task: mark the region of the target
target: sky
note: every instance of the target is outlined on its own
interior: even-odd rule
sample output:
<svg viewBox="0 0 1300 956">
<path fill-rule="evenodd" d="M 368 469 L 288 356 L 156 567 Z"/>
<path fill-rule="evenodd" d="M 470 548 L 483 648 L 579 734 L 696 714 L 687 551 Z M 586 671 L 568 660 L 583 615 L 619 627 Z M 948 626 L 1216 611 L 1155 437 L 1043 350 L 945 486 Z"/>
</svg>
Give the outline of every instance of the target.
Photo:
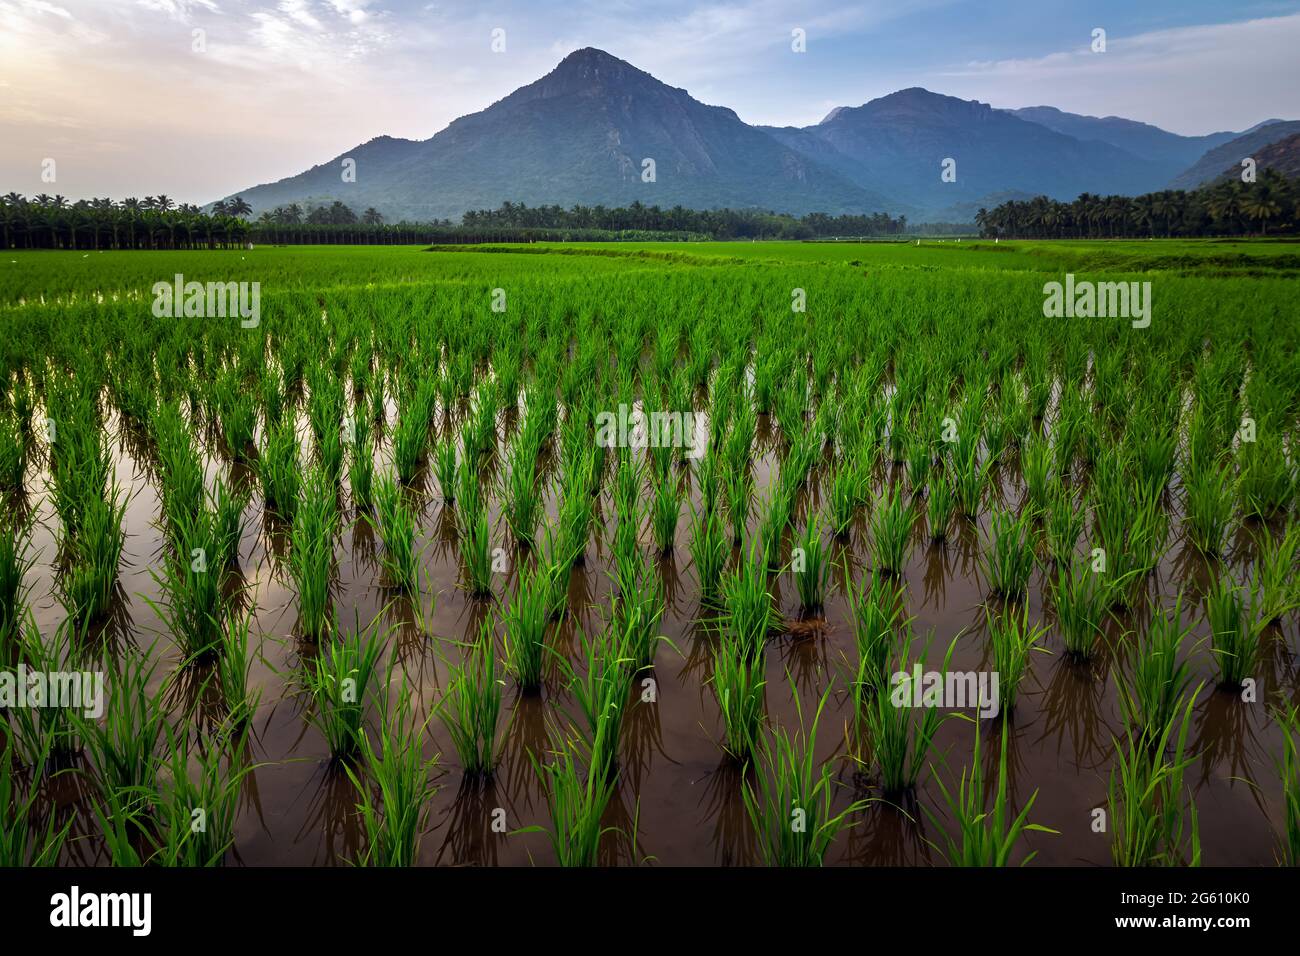
<svg viewBox="0 0 1300 956">
<path fill-rule="evenodd" d="M 831 110 L 915 86 L 1008 108 L 1045 104 L 1088 115 L 1122 115 L 1186 135 L 1247 128 L 1267 118 L 1300 120 L 1300 0 L 1091 0 L 721 0 L 712 3 L 675 0 L 456 0 L 0 0 L 0 192 L 61 194 L 71 199 L 167 194 L 177 201 L 200 203 L 325 162 L 378 135 L 423 139 L 545 74 L 570 51 L 598 46 L 709 104 L 729 106 L 750 124 L 811 125 Z M 1096 29 L 1105 30 L 1105 52 L 1092 50 Z M 795 29 L 806 36 L 804 53 L 791 49 Z"/>
</svg>

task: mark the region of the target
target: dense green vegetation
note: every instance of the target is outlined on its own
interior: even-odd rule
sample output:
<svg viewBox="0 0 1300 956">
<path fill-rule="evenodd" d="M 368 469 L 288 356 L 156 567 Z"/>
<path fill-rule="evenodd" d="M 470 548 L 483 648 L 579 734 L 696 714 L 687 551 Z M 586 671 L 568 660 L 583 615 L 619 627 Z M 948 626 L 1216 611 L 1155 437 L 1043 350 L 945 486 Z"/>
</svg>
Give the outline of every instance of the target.
<svg viewBox="0 0 1300 956">
<path fill-rule="evenodd" d="M 125 200 L 93 199 L 69 203 L 64 197 L 42 194 L 29 200 L 13 192 L 0 198 L 0 249 L 16 248 L 89 249 L 176 249 L 227 248 L 251 241 L 257 244 L 379 244 L 568 241 L 669 241 L 715 239 L 807 239 L 829 236 L 878 236 L 902 234 L 907 219 L 891 219 L 887 214 L 828 216 L 819 212 L 801 217 L 750 210 L 693 210 L 678 206 L 665 210 L 635 202 L 623 208 L 546 206 L 534 208 L 506 201 L 499 209 L 466 212 L 458 225 L 448 220 L 388 223 L 372 207 L 359 214 L 340 201 L 305 208 L 294 202 L 265 212 L 250 222 L 251 207 L 240 197 L 214 204 L 206 213 L 191 204 L 176 205 L 167 195 Z"/>
<path fill-rule="evenodd" d="M 1072 788 L 1083 787 L 1113 822 L 1098 852 L 1118 865 L 1215 863 L 1234 851 L 1195 790 L 1197 776 L 1247 776 L 1274 840 L 1248 862 L 1296 856 L 1295 671 L 1299 556 L 1300 329 L 1293 290 L 1300 264 L 1284 243 L 719 243 L 102 252 L 16 251 L 0 257 L 0 493 L 0 650 L 6 667 L 102 669 L 111 687 L 105 715 L 9 709 L 0 723 L 1 862 L 222 863 L 240 843 L 241 790 L 264 768 L 312 759 L 359 836 L 328 851 L 355 863 L 428 863 L 433 801 L 452 800 L 447 845 L 505 805 L 510 841 L 547 831 L 528 851 L 547 863 L 641 862 L 690 802 L 660 810 L 643 796 L 663 778 L 679 788 L 714 765 L 712 798 L 734 806 L 734 862 L 809 865 L 843 861 L 854 831 L 900 804 L 925 810 L 890 819 L 953 865 L 1023 863 L 1090 825 Z M 1003 671 L 1002 715 L 981 726 L 897 705 L 889 679 L 914 667 Z M 1081 279 L 1152 282 L 1152 320 L 1043 318 L 1044 285 L 1068 271 Z M 595 439 L 601 414 L 638 404 L 707 421 L 700 457 L 679 446 L 605 447 Z M 178 274 L 193 282 L 260 282 L 259 317 L 154 317 L 152 286 Z M 1071 751 L 1050 698 L 1056 673 L 1067 673 L 1074 705 L 1096 707 L 1093 750 Z M 77 776 L 80 798 L 54 818 L 39 783 L 55 771 Z M 1015 765 L 1029 735 L 1064 753 L 1046 774 Z M 1225 771 L 1223 752 L 1250 736 L 1261 760 Z M 1193 707 L 1220 714 L 1229 730 L 1189 732 Z M 190 835 L 186 806 L 211 807 L 202 839 Z M 708 756 L 653 760 L 695 739 Z M 335 826 L 310 814 L 305 830 Z"/>
<path fill-rule="evenodd" d="M 974 217 L 984 236 L 1011 238 L 1109 238 L 1238 236 L 1254 234 L 1294 234 L 1300 227 L 1300 188 L 1296 181 L 1267 168 L 1254 183 L 1231 178 L 1194 191 L 1169 190 L 1132 197 L 1082 194 L 1074 202 L 1063 202 L 1040 196 L 1028 201 L 1011 200 L 990 210 L 980 209 Z"/>
</svg>

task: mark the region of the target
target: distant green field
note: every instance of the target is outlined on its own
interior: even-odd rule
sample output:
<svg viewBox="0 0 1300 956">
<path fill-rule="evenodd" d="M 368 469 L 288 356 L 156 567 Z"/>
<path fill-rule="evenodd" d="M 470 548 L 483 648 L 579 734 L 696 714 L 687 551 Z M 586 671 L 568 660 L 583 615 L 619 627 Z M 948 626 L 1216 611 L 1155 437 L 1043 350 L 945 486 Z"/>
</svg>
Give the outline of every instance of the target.
<svg viewBox="0 0 1300 956">
<path fill-rule="evenodd" d="M 799 266 L 820 265 L 898 272 L 921 270 L 1036 272 L 1157 272 L 1186 277 L 1249 275 L 1295 278 L 1300 274 L 1300 244 L 1262 241 L 1166 241 L 980 242 L 930 239 L 893 242 L 762 242 L 533 244 L 526 246 L 441 247 L 441 251 L 425 253 L 422 247 L 328 246 L 261 247 L 248 251 L 62 253 L 55 251 L 21 251 L 6 253 L 0 261 L 0 304 L 11 304 L 20 299 L 142 289 L 179 271 L 199 281 L 261 281 L 267 290 L 468 281 L 502 268 L 502 262 L 483 263 L 483 254 L 503 255 L 505 263 L 524 263 L 528 274 L 560 276 L 633 270 L 735 265 Z"/>
</svg>

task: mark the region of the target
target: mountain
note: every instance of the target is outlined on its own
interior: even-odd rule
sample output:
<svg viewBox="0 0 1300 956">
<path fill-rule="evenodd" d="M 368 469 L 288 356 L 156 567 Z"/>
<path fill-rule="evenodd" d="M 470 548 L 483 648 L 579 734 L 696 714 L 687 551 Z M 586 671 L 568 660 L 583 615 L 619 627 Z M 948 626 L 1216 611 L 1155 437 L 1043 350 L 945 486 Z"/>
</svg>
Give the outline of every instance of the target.
<svg viewBox="0 0 1300 956">
<path fill-rule="evenodd" d="M 1256 160 L 1257 175 L 1265 170 L 1271 169 L 1287 178 L 1300 178 L 1300 132 L 1297 132 L 1255 151 L 1252 158 Z M 1218 180 L 1230 180 L 1237 179 L 1242 171 L 1239 163 L 1235 163 L 1222 173 Z"/>
<path fill-rule="evenodd" d="M 1192 189 L 1218 178 L 1227 170 L 1234 168 L 1240 173 L 1242 159 L 1249 157 L 1254 158 L 1260 166 L 1258 154 L 1267 147 L 1300 132 L 1300 121 L 1277 121 L 1257 126 L 1247 133 L 1209 151 L 1198 161 L 1171 181 L 1170 189 Z"/>
<path fill-rule="evenodd" d="M 984 104 L 912 88 L 875 99 L 859 107 L 839 108 L 814 127 L 764 128 L 781 143 L 863 186 L 878 188 L 921 209 L 931 219 L 1004 192 L 1043 194 L 1060 199 L 1072 199 L 1082 192 L 1137 193 L 1162 186 L 1169 176 L 1166 167 L 1100 140 L 1081 140 Z M 956 180 L 943 182 L 940 165 L 948 158 L 956 160 Z"/>
<path fill-rule="evenodd" d="M 257 212 L 291 201 L 339 199 L 358 210 L 372 205 L 390 219 L 455 218 L 468 209 L 494 208 L 507 200 L 530 204 L 644 205 L 773 209 L 790 213 L 882 211 L 897 205 L 866 183 L 852 181 L 786 147 L 724 107 L 708 106 L 603 51 L 587 48 L 568 55 L 553 71 L 483 110 L 458 119 L 430 139 L 417 142 L 380 137 L 303 174 L 240 192 Z M 343 183 L 340 174 L 344 157 L 356 159 L 356 183 Z M 655 161 L 655 182 L 642 182 L 643 159 Z"/>
<path fill-rule="evenodd" d="M 1080 140 L 1104 142 L 1134 155 L 1163 165 L 1171 178 L 1195 162 L 1208 151 L 1241 135 L 1237 132 L 1218 132 L 1200 136 L 1182 136 L 1149 124 L 1114 116 L 1096 117 L 1065 112 L 1051 106 L 1037 106 L 1007 111 L 1018 117 Z"/>
<path fill-rule="evenodd" d="M 551 72 L 480 111 L 460 118 L 427 140 L 378 137 L 300 174 L 238 192 L 259 213 L 290 202 L 308 205 L 342 201 L 358 211 L 373 206 L 389 220 L 455 219 L 470 209 L 496 208 L 507 201 L 537 205 L 679 205 L 700 209 L 728 207 L 795 213 L 888 213 L 931 221 L 969 221 L 979 206 L 993 207 L 1006 198 L 1042 194 L 1065 201 L 1084 193 L 1133 195 L 1180 184 L 1193 185 L 1220 175 L 1229 165 L 1300 128 L 1300 123 L 1271 121 L 1240 134 L 1224 132 L 1189 138 L 1120 117 L 1093 118 L 1042 106 L 1011 111 L 911 87 L 854 107 L 836 106 L 816 125 L 801 128 L 748 126 L 729 108 L 708 105 L 605 52 L 587 47 L 568 55 Z M 355 161 L 355 181 L 345 182 L 341 175 L 345 159 Z M 943 162 L 955 159 L 955 182 L 942 180 Z M 654 159 L 654 182 L 642 181 L 643 162 Z"/>
</svg>

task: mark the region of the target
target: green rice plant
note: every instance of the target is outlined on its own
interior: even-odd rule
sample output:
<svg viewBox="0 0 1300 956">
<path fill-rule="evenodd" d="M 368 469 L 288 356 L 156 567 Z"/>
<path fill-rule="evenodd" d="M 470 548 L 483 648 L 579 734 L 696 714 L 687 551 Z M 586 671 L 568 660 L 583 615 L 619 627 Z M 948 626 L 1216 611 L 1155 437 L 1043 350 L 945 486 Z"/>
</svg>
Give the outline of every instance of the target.
<svg viewBox="0 0 1300 956">
<path fill-rule="evenodd" d="M 470 512 L 462 511 L 463 534 L 460 539 L 461 553 L 465 568 L 469 593 L 476 598 L 490 598 L 493 594 L 493 561 L 490 526 L 486 506 L 481 505 Z"/>
<path fill-rule="evenodd" d="M 1117 677 L 1120 704 L 1124 712 L 1126 725 L 1137 728 L 1152 741 L 1172 722 L 1191 685 L 1192 675 L 1188 661 L 1179 659 L 1183 641 L 1191 629 L 1182 621 L 1182 596 L 1180 592 L 1172 610 L 1155 610 L 1145 639 L 1125 643 L 1125 655 L 1131 676 L 1126 684 Z"/>
<path fill-rule="evenodd" d="M 987 804 L 987 789 L 981 755 L 981 736 L 978 721 L 970 767 L 963 770 L 955 791 L 950 791 L 940 778 L 938 785 L 949 808 L 951 818 L 957 822 L 957 836 L 945 834 L 943 847 L 939 848 L 951 866 L 974 867 L 1002 867 L 1008 865 L 1018 842 L 1026 832 L 1060 834 L 1055 830 L 1027 821 L 1038 794 L 1037 788 L 1017 814 L 1013 815 L 1008 793 L 1007 756 L 1008 727 L 1004 716 L 1000 742 L 998 776 L 991 809 Z M 937 829 L 944 830 L 939 817 L 923 805 L 923 809 Z M 1038 854 L 1031 850 L 1020 863 L 1025 866 Z"/>
<path fill-rule="evenodd" d="M 29 554 L 30 532 L 30 521 L 15 517 L 0 518 L 0 654 L 20 637 L 20 625 L 26 603 L 25 577 L 34 565 L 34 558 Z"/>
<path fill-rule="evenodd" d="M 695 470 L 695 483 L 701 499 L 701 510 L 707 515 L 712 515 L 717 512 L 722 490 L 722 477 L 716 451 L 711 448 L 700 458 Z"/>
<path fill-rule="evenodd" d="M 18 752 L 30 767 L 35 764 L 46 754 L 52 766 L 65 767 L 80 756 L 84 743 L 84 721 L 71 707 L 51 707 L 15 706 L 8 710 L 9 729 L 6 737 L 17 742 Z M 81 648 L 73 620 L 66 620 L 54 630 L 48 640 L 42 636 L 32 609 L 27 610 L 16 655 L 18 664 L 26 667 L 28 672 L 56 673 L 79 668 Z"/>
<path fill-rule="evenodd" d="M 342 473 L 344 450 L 341 432 L 338 428 L 328 427 L 318 435 L 316 447 L 317 462 L 322 471 L 328 476 L 333 483 L 337 483 Z"/>
<path fill-rule="evenodd" d="M 758 754 L 765 714 L 765 668 L 763 656 L 747 653 L 745 645 L 730 631 L 723 630 L 721 645 L 714 654 L 712 683 L 725 729 L 724 752 L 740 764 L 746 764 Z"/>
<path fill-rule="evenodd" d="M 160 795 L 156 847 L 149 862 L 169 867 L 219 867 L 234 843 L 240 791 L 244 778 L 256 768 L 251 765 L 236 765 L 234 754 L 244 749 L 240 741 L 231 746 L 228 754 L 210 742 L 194 746 L 185 730 L 177 733 L 169 729 L 165 782 Z M 197 775 L 191 775 L 190 764 L 197 764 Z"/>
<path fill-rule="evenodd" d="M 985 575 L 993 593 L 1006 598 L 1017 598 L 1025 593 L 1034 567 L 1031 521 L 1029 511 L 1017 517 L 1012 511 L 993 508 L 990 524 L 991 540 L 987 540 L 981 559 Z"/>
<path fill-rule="evenodd" d="M 501 684 L 496 675 L 496 656 L 491 621 L 485 619 L 477 640 L 472 643 L 462 663 L 450 667 L 450 681 L 437 707 L 437 712 L 451 738 L 465 775 L 472 778 L 489 778 L 493 775 L 498 757 L 497 748 L 502 694 Z"/>
<path fill-rule="evenodd" d="M 859 710 L 867 695 L 878 693 L 886 689 L 889 681 L 888 667 L 892 655 L 895 634 L 908 623 L 903 617 L 902 593 L 896 579 L 883 575 L 871 575 L 869 586 L 865 576 L 859 584 L 848 588 L 848 598 L 851 611 L 858 657 L 857 671 L 854 691 Z"/>
<path fill-rule="evenodd" d="M 725 486 L 728 516 L 731 527 L 733 545 L 739 545 L 744 539 L 754 494 L 754 484 L 753 477 L 746 462 L 743 466 L 727 471 Z"/>
<path fill-rule="evenodd" d="M 289 567 L 298 595 L 298 624 L 304 637 L 314 640 L 326 633 L 332 624 L 331 580 L 334 563 L 333 546 L 339 520 L 334 486 L 323 470 L 317 468 L 308 473 L 303 485 L 291 535 L 289 559 Z"/>
<path fill-rule="evenodd" d="M 824 609 L 825 594 L 830 574 L 830 565 L 826 558 L 817 516 L 813 514 L 795 550 L 791 563 L 800 599 L 802 612 L 806 615 L 817 615 Z"/>
<path fill-rule="evenodd" d="M 520 566 L 515 593 L 505 610 L 504 618 L 505 630 L 504 640 L 507 669 L 525 692 L 536 692 L 541 688 L 546 657 L 545 638 L 551 610 L 549 588 L 545 570 L 525 564 Z"/>
<path fill-rule="evenodd" d="M 1259 661 L 1261 650 L 1261 629 L 1266 622 L 1258 620 L 1246 602 L 1246 589 L 1235 584 L 1225 573 L 1216 578 L 1206 595 L 1206 615 L 1211 631 L 1212 652 L 1218 664 L 1221 687 L 1240 690 L 1247 678 L 1253 676 Z"/>
<path fill-rule="evenodd" d="M 1020 685 L 1029 668 L 1030 656 L 1034 651 L 1047 652 L 1040 645 L 1047 632 L 1046 625 L 1031 626 L 1028 617 L 1029 608 L 1026 602 L 1018 613 L 1013 608 L 988 616 L 988 629 L 995 670 L 999 676 L 1000 700 L 1001 711 L 1006 712 L 1014 710 Z"/>
<path fill-rule="evenodd" d="M 1123 742 L 1115 740 L 1116 766 L 1112 769 L 1108 789 L 1109 817 L 1112 830 L 1112 858 L 1116 866 L 1140 867 L 1200 865 L 1199 827 L 1195 803 L 1189 790 L 1184 800 L 1183 775 L 1192 758 L 1184 756 L 1194 696 L 1184 703 L 1180 700 L 1174 710 L 1175 716 L 1160 731 L 1154 742 L 1146 730 L 1127 725 Z M 1172 739 L 1174 743 L 1172 755 L 1168 752 Z"/>
<path fill-rule="evenodd" d="M 1049 493 L 1044 525 L 1044 536 L 1047 553 L 1053 563 L 1059 566 L 1067 566 L 1073 563 L 1078 540 L 1084 530 L 1085 510 L 1076 507 L 1070 491 L 1062 484 L 1057 483 Z"/>
<path fill-rule="evenodd" d="M 253 612 L 250 610 L 242 614 L 228 613 L 223 624 L 221 649 L 217 658 L 214 675 L 226 712 L 225 721 L 234 732 L 239 733 L 249 726 L 260 702 L 260 691 L 250 688 L 250 674 L 252 662 L 250 655 L 250 639 Z"/>
<path fill-rule="evenodd" d="M 1058 627 L 1068 654 L 1078 659 L 1089 659 L 1094 653 L 1098 636 L 1102 633 L 1103 620 L 1107 612 L 1104 592 L 1097 582 L 1095 574 L 1087 564 L 1075 562 L 1072 571 L 1070 566 L 1060 566 L 1052 585 L 1052 602 L 1055 609 Z"/>
<path fill-rule="evenodd" d="M 602 636 L 593 639 L 584 631 L 580 632 L 581 660 L 585 666 L 581 674 L 567 657 L 556 653 L 555 658 L 573 698 L 578 706 L 593 744 L 591 759 L 612 777 L 617 765 L 617 749 L 623 720 L 636 671 L 631 653 L 627 645 L 627 634 L 611 622 Z"/>
<path fill-rule="evenodd" d="M 806 727 L 797 689 L 793 695 L 800 728 L 792 732 L 783 727 L 777 728 L 770 737 L 763 736 L 756 787 L 748 778 L 744 783 L 742 793 L 748 816 L 758 836 L 760 850 L 768 866 L 799 867 L 818 867 L 822 865 L 826 852 L 839 833 L 853 825 L 850 818 L 864 808 L 865 801 L 856 801 L 837 814 L 833 812 L 833 776 L 828 765 L 817 762 L 815 754 L 818 725 L 830 692 L 828 687 L 820 700 L 810 726 Z"/>
<path fill-rule="evenodd" d="M 79 399 L 75 407 L 54 413 L 59 416 L 56 427 L 57 440 L 53 444 L 50 455 L 50 483 L 53 502 L 68 542 L 75 542 L 81 535 L 86 518 L 86 510 L 114 497 L 109 485 L 112 465 L 98 413 L 90 398 Z"/>
<path fill-rule="evenodd" d="M 167 732 L 166 683 L 152 693 L 148 690 L 158 663 L 146 657 L 137 660 L 127 659 L 115 663 L 106 681 L 113 690 L 106 697 L 102 721 L 75 715 L 82 724 L 81 735 L 91 759 L 101 789 L 115 792 L 126 807 L 147 815 L 153 808 L 164 759 L 162 748 Z"/>
<path fill-rule="evenodd" d="M 659 632 L 665 606 L 662 582 L 654 569 L 639 562 L 621 562 L 616 569 L 617 597 L 612 606 L 611 621 L 623 636 L 623 644 L 636 670 L 652 667 L 659 644 L 667 639 Z"/>
<path fill-rule="evenodd" d="M 411 409 L 399 416 L 393 435 L 393 458 L 399 482 L 404 485 L 412 485 L 422 468 L 428 443 L 429 418 L 418 409 Z M 444 442 L 439 447 L 439 481 L 444 490 L 444 498 L 447 498 L 446 487 L 442 485 L 442 460 L 444 449 L 451 442 Z M 453 455 L 455 446 L 451 446 Z"/>
<path fill-rule="evenodd" d="M 59 579 L 61 599 L 71 618 L 86 623 L 101 619 L 108 611 L 116 584 L 125 537 L 123 522 L 127 504 L 114 487 L 106 500 L 98 497 L 89 499 L 79 506 L 81 527 L 76 537 L 68 541 L 69 566 Z"/>
<path fill-rule="evenodd" d="M 871 524 L 872 548 L 874 564 L 881 572 L 901 576 L 906 564 L 910 536 L 914 520 L 914 512 L 911 503 L 905 500 L 899 488 L 895 486 L 881 493 L 876 499 Z"/>
<path fill-rule="evenodd" d="M 716 509 L 710 511 L 702 509 L 698 512 L 692 511 L 692 533 L 690 550 L 699 586 L 701 603 L 706 607 L 715 608 L 721 605 L 724 572 L 729 554 L 727 536 L 722 517 Z"/>
<path fill-rule="evenodd" d="M 559 515 L 559 536 L 562 553 L 572 555 L 571 567 L 584 561 L 594 514 L 592 497 L 590 493 L 591 473 L 591 458 L 585 457 L 570 464 L 564 478 L 564 490 Z"/>
<path fill-rule="evenodd" d="M 740 647 L 752 657 L 762 657 L 767 636 L 776 626 L 778 619 L 773 598 L 767 588 L 766 567 L 755 547 L 751 545 L 749 559 L 741 560 L 736 569 L 724 578 L 724 625 L 736 638 Z"/>
<path fill-rule="evenodd" d="M 364 632 L 358 626 L 350 633 L 323 643 L 317 655 L 304 663 L 299 680 L 313 703 L 307 719 L 321 733 L 329 749 L 331 760 L 336 763 L 348 760 L 359 752 L 364 729 L 366 695 L 375 676 L 383 643 L 375 631 Z"/>
<path fill-rule="evenodd" d="M 950 478 L 944 472 L 936 472 L 930 476 L 926 506 L 931 539 L 935 541 L 946 540 L 951 520 L 956 508 L 956 502 Z"/>
<path fill-rule="evenodd" d="M 847 462 L 839 464 L 830 480 L 829 521 L 832 533 L 841 540 L 847 539 L 854 516 L 863 496 L 866 483 L 860 470 L 854 463 Z"/>
<path fill-rule="evenodd" d="M 1161 504 L 1157 493 L 1148 489 L 1139 491 L 1137 506 L 1127 536 L 1127 546 L 1117 557 L 1118 572 L 1112 580 L 1121 582 L 1125 573 L 1132 573 L 1130 588 L 1120 588 L 1118 596 L 1125 606 L 1132 606 L 1133 601 L 1132 594 L 1156 568 L 1164 552 L 1164 544 L 1168 534 L 1168 517 Z"/>
<path fill-rule="evenodd" d="M 297 437 L 290 421 L 269 429 L 265 445 L 259 456 L 258 466 L 266 507 L 282 521 L 294 522 L 300 494 L 301 470 L 299 462 Z"/>
<path fill-rule="evenodd" d="M 929 436 L 931 432 L 927 429 L 913 432 L 907 442 L 906 454 L 908 479 L 914 494 L 919 494 L 927 487 L 934 460 L 934 451 L 933 442 Z"/>
<path fill-rule="evenodd" d="M 215 562 L 220 570 L 238 564 L 239 548 L 244 526 L 244 511 L 249 501 L 247 492 L 242 492 L 223 481 L 217 480 L 210 496 L 216 546 Z"/>
<path fill-rule="evenodd" d="M 203 509 L 196 515 L 178 517 L 174 533 L 179 546 L 164 562 L 162 574 L 150 571 L 161 592 L 161 606 L 146 599 L 167 625 L 169 634 L 176 641 L 186 663 L 206 663 L 215 657 L 221 646 L 221 623 L 225 614 L 225 602 L 221 590 L 219 569 L 208 557 L 218 555 L 220 547 L 214 514 Z"/>
<path fill-rule="evenodd" d="M 358 511 L 365 512 L 371 508 L 373 500 L 374 467 L 372 429 L 369 417 L 358 414 L 352 421 L 352 439 L 348 444 L 349 481 L 351 489 L 353 504 Z"/>
<path fill-rule="evenodd" d="M 568 600 L 568 589 L 572 568 L 578 557 L 577 550 L 565 550 L 566 545 L 550 525 L 546 525 L 542 559 L 539 565 L 547 586 L 547 600 L 551 618 L 557 620 L 563 616 Z"/>
<path fill-rule="evenodd" d="M 460 483 L 460 468 L 458 464 L 456 445 L 454 441 L 448 438 L 437 444 L 435 456 L 436 477 L 444 502 L 452 505 L 455 501 L 458 487 Z"/>
<path fill-rule="evenodd" d="M 511 446 L 504 512 L 507 523 L 520 546 L 531 548 L 535 543 L 539 512 L 542 502 L 538 487 L 536 469 L 537 454 L 531 444 L 520 441 Z"/>
<path fill-rule="evenodd" d="M 979 514 L 982 497 L 995 459 L 990 456 L 981 464 L 978 459 L 976 446 L 972 445 L 967 453 L 958 452 L 954 459 L 953 484 L 959 508 L 963 516 L 973 519 Z"/>
<path fill-rule="evenodd" d="M 419 554 L 416 542 L 416 517 L 413 509 L 406 500 L 399 485 L 388 475 L 382 475 L 375 490 L 376 517 L 383 548 L 380 559 L 389 585 L 401 593 L 411 595 L 419 591 Z"/>
<path fill-rule="evenodd" d="M 1134 462 L 1137 481 L 1146 493 L 1158 497 L 1165 491 L 1172 473 L 1178 442 L 1177 430 L 1155 427 L 1148 419 L 1136 433 Z"/>
<path fill-rule="evenodd" d="M 428 723 L 418 724 L 411 717 L 410 690 L 404 684 L 392 694 L 382 709 L 377 746 L 366 733 L 361 735 L 363 766 L 354 770 L 350 763 L 344 763 L 344 770 L 362 797 L 358 807 L 367 846 L 358 863 L 387 867 L 410 866 L 416 862 L 422 837 L 430 812 L 429 801 L 438 789 L 429 780 L 430 770 L 437 765 L 437 756 L 426 762 L 423 753 L 423 738 Z M 384 683 L 392 687 L 391 678 Z"/>
<path fill-rule="evenodd" d="M 879 776 L 880 785 L 886 796 L 896 797 L 914 790 L 938 730 L 944 718 L 937 707 L 922 705 L 919 717 L 913 714 L 914 682 L 917 678 L 910 656 L 914 635 L 909 629 L 904 639 L 887 692 L 883 689 L 861 698 L 863 720 L 867 729 L 875 768 Z M 945 679 L 956 642 L 955 638 L 947 650 L 941 670 L 937 672 L 941 681 Z M 915 663 L 924 663 L 923 653 Z"/>
<path fill-rule="evenodd" d="M 778 570 L 781 565 L 781 549 L 784 533 L 790 523 L 793 513 L 793 500 L 791 492 L 783 485 L 778 484 L 772 488 L 767 505 L 760 521 L 758 532 L 767 570 Z"/>
<path fill-rule="evenodd" d="M 1290 867 L 1300 866 L 1300 758 L 1300 707 L 1292 706 L 1288 709 L 1275 711 L 1275 718 L 1283 732 L 1283 750 L 1279 768 L 1281 778 L 1284 809 L 1284 835 L 1282 849 L 1283 862 Z M 0 794 L 0 806 L 5 805 Z"/>
<path fill-rule="evenodd" d="M 15 416 L 0 413 L 0 490 L 10 494 L 18 492 L 23 488 L 27 464 L 27 446 L 23 436 L 21 424 Z"/>
<path fill-rule="evenodd" d="M 487 503 L 482 481 L 480 463 L 474 456 L 473 450 L 462 445 L 463 458 L 457 475 L 458 485 L 455 496 L 458 507 L 463 513 L 472 514 L 481 509 L 486 509 Z"/>
<path fill-rule="evenodd" d="M 1300 563 L 1300 524 L 1290 522 L 1280 539 L 1275 540 L 1270 534 L 1265 536 L 1258 564 L 1251 577 L 1252 603 L 1261 622 L 1270 623 L 1280 622 L 1283 616 L 1300 605 L 1300 577 L 1296 576 Z"/>
<path fill-rule="evenodd" d="M 644 483 L 644 470 L 639 460 L 633 458 L 629 449 L 620 448 L 618 465 L 615 474 L 613 494 L 616 512 L 620 515 L 634 515 L 639 511 Z"/>
<path fill-rule="evenodd" d="M 1264 427 L 1258 430 L 1255 442 L 1242 442 L 1239 448 L 1239 472 L 1237 492 L 1243 515 L 1263 519 L 1285 511 L 1294 499 L 1295 483 L 1292 467 L 1287 460 L 1281 435 L 1276 429 Z"/>
<path fill-rule="evenodd" d="M 54 813 L 44 813 L 44 826 L 39 828 L 37 808 L 41 800 L 41 785 L 45 778 L 50 759 L 48 751 L 36 754 L 25 786 L 21 783 L 16 767 L 16 753 L 11 739 L 6 735 L 4 746 L 0 753 L 0 866 L 7 869 L 53 866 L 57 864 L 74 820 L 71 816 L 59 827 Z"/>
<path fill-rule="evenodd" d="M 613 732 L 607 724 L 600 725 L 591 744 L 587 745 L 571 734 L 566 737 L 559 750 L 553 751 L 551 760 L 543 765 L 530 750 L 529 758 L 538 777 L 546 786 L 551 829 L 545 831 L 540 827 L 526 827 L 517 832 L 546 832 L 559 865 L 565 867 L 592 867 L 597 865 L 599 847 L 602 837 L 616 828 L 602 826 L 602 820 L 617 788 L 617 779 L 609 773 L 596 755 L 610 750 L 608 736 Z M 585 769 L 579 762 L 585 757 Z"/>
<path fill-rule="evenodd" d="M 650 509 L 650 522 L 657 548 L 661 555 L 669 555 L 673 551 L 681 508 L 681 490 L 675 475 L 670 471 L 658 477 L 655 483 L 655 490 Z"/>
<path fill-rule="evenodd" d="M 99 827 L 100 836 L 111 865 L 116 868 L 141 868 L 155 855 L 157 823 L 151 818 L 144 816 L 138 806 L 144 802 L 137 794 L 133 805 L 125 805 L 121 794 L 115 791 L 108 791 L 99 799 L 91 799 L 91 813 Z"/>
<path fill-rule="evenodd" d="M 1023 443 L 1020 454 L 1022 474 L 1025 483 L 1028 503 L 1034 512 L 1043 511 L 1048 507 L 1050 486 L 1049 475 L 1051 471 L 1051 449 L 1046 439 L 1037 433 L 1032 433 Z"/>
<path fill-rule="evenodd" d="M 184 517 L 192 517 L 202 508 L 204 499 L 204 473 L 194 442 L 178 408 L 165 404 L 154 414 L 153 429 L 158 446 L 161 469 L 160 475 L 161 483 L 160 488 L 162 511 L 166 519 L 169 532 L 174 531 L 175 525 Z"/>
</svg>

